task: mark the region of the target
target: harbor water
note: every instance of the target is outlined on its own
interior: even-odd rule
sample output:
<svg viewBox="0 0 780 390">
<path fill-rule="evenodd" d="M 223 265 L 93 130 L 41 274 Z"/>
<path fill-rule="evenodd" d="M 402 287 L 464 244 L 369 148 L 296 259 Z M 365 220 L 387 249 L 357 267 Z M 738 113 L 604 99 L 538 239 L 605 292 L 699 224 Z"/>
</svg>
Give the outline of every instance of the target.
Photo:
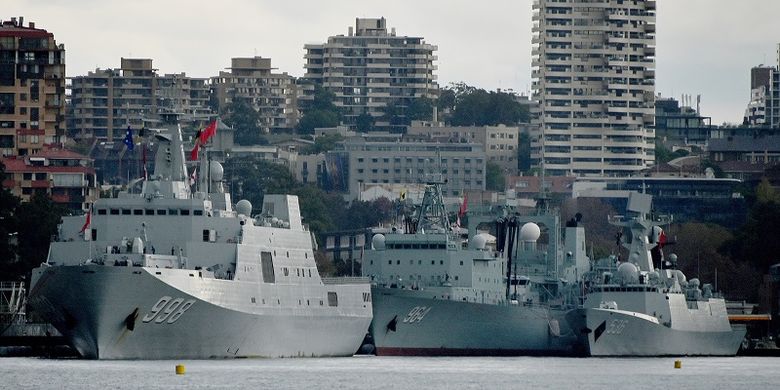
<svg viewBox="0 0 780 390">
<path fill-rule="evenodd" d="M 528 389 L 568 389 L 576 386 L 577 390 L 614 388 L 651 389 L 715 389 L 724 388 L 777 389 L 780 385 L 780 358 L 741 357 L 731 358 L 479 358 L 407 358 L 361 356 L 348 358 L 207 360 L 184 361 L 125 361 L 55 360 L 31 358 L 0 358 L 0 389 L 88 389 L 219 388 L 232 389 L 255 388 L 304 389 L 499 389 L 519 388 Z M 176 364 L 185 365 L 185 375 L 176 375 Z M 681 368 L 675 369 L 675 360 L 680 360 Z"/>
</svg>

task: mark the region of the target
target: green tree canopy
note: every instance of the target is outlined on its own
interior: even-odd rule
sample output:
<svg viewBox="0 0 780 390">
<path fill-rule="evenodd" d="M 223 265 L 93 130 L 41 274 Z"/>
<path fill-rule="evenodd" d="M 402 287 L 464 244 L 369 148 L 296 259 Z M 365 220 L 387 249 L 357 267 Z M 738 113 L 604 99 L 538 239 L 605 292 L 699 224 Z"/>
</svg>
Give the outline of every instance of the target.
<svg viewBox="0 0 780 390">
<path fill-rule="evenodd" d="M 358 131 L 364 133 L 373 130 L 374 125 L 375 121 L 373 116 L 365 112 L 356 117 L 356 127 Z"/>
<path fill-rule="evenodd" d="M 226 112 L 224 122 L 233 128 L 234 132 L 234 143 L 241 145 L 247 145 L 268 144 L 267 140 L 262 135 L 262 130 L 258 125 L 260 118 L 259 114 L 253 107 L 248 99 L 238 98 L 234 98 L 232 102 L 226 108 Z"/>
<path fill-rule="evenodd" d="M 496 191 L 504 191 L 506 188 L 506 179 L 503 171 L 500 166 L 493 162 L 486 162 L 486 175 L 485 182 L 487 190 Z"/>
<path fill-rule="evenodd" d="M 315 128 L 330 127 L 334 127 L 339 125 L 341 118 L 341 112 L 334 103 L 336 97 L 334 93 L 317 84 L 316 83 L 312 100 L 301 100 L 303 115 L 300 119 L 297 127 L 297 131 L 302 134 L 313 134 Z"/>
<path fill-rule="evenodd" d="M 522 122 L 528 122 L 530 118 L 528 108 L 517 101 L 515 95 L 499 91 L 488 91 L 470 86 L 462 82 L 452 84 L 441 91 L 438 106 L 442 111 L 452 111 L 447 119 L 450 124 L 457 126 L 483 126 L 487 125 L 492 126 L 500 124 L 512 126 Z"/>
</svg>

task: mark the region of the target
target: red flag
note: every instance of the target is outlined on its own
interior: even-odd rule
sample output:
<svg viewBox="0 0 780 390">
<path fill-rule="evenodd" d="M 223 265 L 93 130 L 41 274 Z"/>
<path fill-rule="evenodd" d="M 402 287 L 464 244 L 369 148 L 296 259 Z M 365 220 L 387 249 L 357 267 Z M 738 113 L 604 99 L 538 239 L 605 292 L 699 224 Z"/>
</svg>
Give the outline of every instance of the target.
<svg viewBox="0 0 780 390">
<path fill-rule="evenodd" d="M 91 223 L 91 206 L 90 209 L 87 214 L 85 222 L 80 231 L 80 233 L 84 233 Z"/>
<path fill-rule="evenodd" d="M 467 194 L 464 194 L 464 197 L 463 202 L 460 207 L 458 212 L 458 216 L 460 217 L 466 214 L 468 205 L 467 204 Z"/>
<path fill-rule="evenodd" d="M 658 247 L 661 248 L 666 244 L 667 240 L 667 238 L 665 232 L 662 230 L 661 229 L 658 239 Z"/>
<path fill-rule="evenodd" d="M 198 152 L 200 145 L 199 141 L 196 140 L 196 142 L 193 149 L 191 150 L 190 155 L 190 160 L 198 160 Z"/>
<path fill-rule="evenodd" d="M 216 134 L 217 123 L 216 119 L 215 121 L 213 121 L 201 132 L 199 137 L 201 144 L 205 144 L 209 138 L 210 138 Z"/>
</svg>

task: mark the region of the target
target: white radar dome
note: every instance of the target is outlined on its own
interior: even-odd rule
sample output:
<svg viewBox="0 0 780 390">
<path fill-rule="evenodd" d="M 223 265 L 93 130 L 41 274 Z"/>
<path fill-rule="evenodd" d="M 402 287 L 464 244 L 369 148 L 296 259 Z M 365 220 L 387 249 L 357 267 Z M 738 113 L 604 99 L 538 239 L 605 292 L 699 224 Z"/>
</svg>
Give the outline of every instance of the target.
<svg viewBox="0 0 780 390">
<path fill-rule="evenodd" d="M 539 226 L 532 222 L 524 224 L 521 228 L 520 233 L 520 240 L 524 242 L 536 242 L 541 235 L 541 231 Z"/>
<path fill-rule="evenodd" d="M 245 199 L 243 199 L 236 203 L 236 210 L 238 214 L 242 214 L 251 218 L 252 206 L 251 202 Z"/>
<path fill-rule="evenodd" d="M 477 249 L 481 250 L 485 248 L 487 241 L 487 237 L 486 237 L 482 234 L 478 234 L 474 236 L 473 236 L 471 240 L 470 241 L 470 247 L 473 249 Z"/>
<path fill-rule="evenodd" d="M 377 234 L 373 236 L 372 241 L 372 245 L 375 250 L 384 250 L 385 248 L 385 236 L 382 234 Z"/>
<path fill-rule="evenodd" d="M 638 283 L 638 270 L 636 266 L 632 263 L 624 262 L 619 265 L 617 269 L 617 274 L 624 284 L 633 284 Z"/>
<path fill-rule="evenodd" d="M 210 164 L 210 177 L 212 181 L 220 181 L 223 179 L 224 173 L 224 168 L 219 162 L 213 161 Z"/>
</svg>

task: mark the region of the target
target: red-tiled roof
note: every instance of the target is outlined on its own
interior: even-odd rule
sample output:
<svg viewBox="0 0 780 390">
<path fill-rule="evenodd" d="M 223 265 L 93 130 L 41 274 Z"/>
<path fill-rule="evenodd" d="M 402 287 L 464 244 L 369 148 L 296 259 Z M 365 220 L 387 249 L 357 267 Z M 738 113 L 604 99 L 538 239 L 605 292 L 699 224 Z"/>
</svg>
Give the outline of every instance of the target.
<svg viewBox="0 0 780 390">
<path fill-rule="evenodd" d="M 94 169 L 90 167 L 76 166 L 69 166 L 65 167 L 61 166 L 35 166 L 26 164 L 25 159 L 20 159 L 13 157 L 5 158 L 0 159 L 5 166 L 7 173 L 36 172 L 68 173 L 95 173 Z"/>
<path fill-rule="evenodd" d="M 15 26 L 4 23 L 4 24 L 0 26 L 0 37 L 8 37 L 35 38 L 53 37 L 53 34 L 44 29 L 40 29 L 20 26 Z"/>
</svg>

